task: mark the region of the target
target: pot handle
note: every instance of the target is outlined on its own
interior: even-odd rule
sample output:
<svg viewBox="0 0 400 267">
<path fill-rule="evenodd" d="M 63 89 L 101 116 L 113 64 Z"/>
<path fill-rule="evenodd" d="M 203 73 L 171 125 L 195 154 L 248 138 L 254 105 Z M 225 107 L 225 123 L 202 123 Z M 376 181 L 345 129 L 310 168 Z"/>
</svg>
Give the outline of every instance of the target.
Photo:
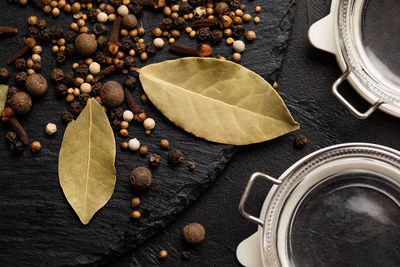
<svg viewBox="0 0 400 267">
<path fill-rule="evenodd" d="M 238 206 L 239 212 L 244 218 L 251 222 L 259 225 L 262 227 L 264 226 L 264 222 L 259 218 L 249 214 L 245 211 L 245 204 L 251 189 L 255 181 L 259 178 L 261 178 L 267 181 L 277 185 L 281 183 L 281 181 L 263 173 L 257 172 L 252 174 L 245 188 Z"/>
<path fill-rule="evenodd" d="M 383 104 L 384 104 L 384 101 L 380 100 L 376 101 L 364 114 L 360 112 L 356 109 L 339 93 L 338 88 L 341 83 L 351 74 L 351 72 L 348 67 L 345 72 L 333 83 L 332 88 L 332 92 L 335 97 L 356 117 L 359 119 L 366 119 Z"/>
</svg>

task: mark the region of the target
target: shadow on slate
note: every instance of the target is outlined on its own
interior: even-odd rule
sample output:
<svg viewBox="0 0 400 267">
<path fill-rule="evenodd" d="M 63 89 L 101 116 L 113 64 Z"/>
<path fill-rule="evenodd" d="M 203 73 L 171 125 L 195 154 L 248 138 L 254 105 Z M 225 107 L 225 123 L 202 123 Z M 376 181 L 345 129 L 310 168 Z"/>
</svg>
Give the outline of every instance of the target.
<svg viewBox="0 0 400 267">
<path fill-rule="evenodd" d="M 3 123 L 0 128 L 0 264 L 17 266 L 32 265 L 41 266 L 45 265 L 60 266 L 102 264 L 110 261 L 132 249 L 164 227 L 193 202 L 211 183 L 237 150 L 232 146 L 212 143 L 195 137 L 173 125 L 154 107 L 149 103 L 143 104 L 139 102 L 149 116 L 156 120 L 157 126 L 152 135 L 146 136 L 142 127 L 133 123 L 129 128 L 130 137 L 137 137 L 143 145 L 149 145 L 149 153 L 159 153 L 162 158 L 160 167 L 153 171 L 153 184 L 149 191 L 140 195 L 142 218 L 137 222 L 131 222 L 129 215 L 132 210 L 130 202 L 131 198 L 138 195 L 130 188 L 129 177 L 130 171 L 139 166 L 147 166 L 148 157 L 142 158 L 136 153 L 121 151 L 119 145 L 125 139 L 116 134 L 117 154 L 116 162 L 117 180 L 114 193 L 110 201 L 93 218 L 87 226 L 82 225 L 77 216 L 66 200 L 59 185 L 57 170 L 58 153 L 66 126 L 62 121 L 61 115 L 68 107 L 64 99 L 57 98 L 54 93 L 55 85 L 49 82 L 49 89 L 44 97 L 33 100 L 33 109 L 27 114 L 20 117 L 20 121 L 26 130 L 31 141 L 38 140 L 42 145 L 42 152 L 33 155 L 27 147 L 22 154 L 16 156 L 11 153 L 4 137 L 9 128 Z M 257 4 L 263 7 L 259 15 L 261 19 L 261 24 L 248 23 L 245 28 L 256 30 L 257 40 L 248 44 L 241 63 L 256 72 L 269 81 L 275 80 L 281 64 L 289 36 L 295 9 L 294 0 L 273 0 L 269 1 L 245 1 L 248 11 L 255 17 L 254 8 Z M 57 19 L 47 16 L 31 4 L 23 8 L 16 4 L 11 4 L 1 1 L 0 8 L 3 12 L 0 21 L 1 26 L 18 26 L 19 34 L 15 36 L 0 37 L 0 66 L 5 65 L 7 60 L 21 45 L 27 29 L 26 19 L 31 15 L 46 18 L 49 26 L 60 25 L 66 30 L 72 21 L 72 17 L 63 14 Z M 163 138 L 169 139 L 171 148 L 181 149 L 186 159 L 196 162 L 195 172 L 190 171 L 184 163 L 176 167 L 171 167 L 166 161 L 167 152 L 160 150 L 159 141 Z M 51 70 L 57 66 L 49 44 L 41 44 L 44 48 L 42 73 L 48 80 Z M 146 9 L 141 20 L 147 31 L 157 27 L 162 15 Z M 177 58 L 168 52 L 167 46 L 144 63 L 139 61 L 137 66 Z M 222 55 L 229 59 L 232 53 L 231 48 L 222 43 L 216 47 L 214 56 Z M 57 124 L 58 132 L 52 137 L 47 136 L 44 129 L 49 121 Z M 186 34 L 176 41 L 185 44 L 196 44 L 196 40 L 190 40 Z M 59 66 L 65 71 L 69 71 L 73 60 L 69 58 L 66 63 Z M 8 82 L 10 86 L 14 85 L 15 67 L 9 66 L 12 73 Z M 139 88 L 133 92 L 134 99 L 139 100 L 143 90 Z M 116 74 L 108 79 L 119 81 L 123 80 L 122 74 Z M 148 32 L 144 38 L 147 43 L 153 39 Z"/>
</svg>

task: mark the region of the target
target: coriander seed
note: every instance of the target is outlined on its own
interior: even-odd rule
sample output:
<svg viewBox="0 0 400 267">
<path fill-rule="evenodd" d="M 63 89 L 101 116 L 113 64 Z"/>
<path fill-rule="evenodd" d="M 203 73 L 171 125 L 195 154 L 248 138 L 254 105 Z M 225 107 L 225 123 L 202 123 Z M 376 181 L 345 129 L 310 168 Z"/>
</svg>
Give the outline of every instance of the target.
<svg viewBox="0 0 400 267">
<path fill-rule="evenodd" d="M 148 147 L 146 146 L 140 146 L 139 150 L 139 154 L 142 156 L 146 156 L 148 153 Z"/>
<path fill-rule="evenodd" d="M 30 16 L 27 21 L 29 25 L 33 26 L 37 24 L 37 17 L 35 16 Z"/>
<path fill-rule="evenodd" d="M 261 11 L 261 7 L 260 6 L 256 6 L 255 8 L 255 12 L 257 12 L 257 13 Z"/>
<path fill-rule="evenodd" d="M 251 21 L 252 17 L 250 14 L 247 13 L 243 15 L 242 18 L 243 21 L 247 22 Z"/>
<path fill-rule="evenodd" d="M 36 153 L 40 151 L 41 149 L 41 143 L 38 141 L 34 141 L 33 143 L 32 141 L 30 148 L 31 146 L 31 151 L 34 153 Z"/>
<path fill-rule="evenodd" d="M 250 30 L 246 32 L 245 35 L 245 39 L 249 41 L 251 41 L 255 39 L 256 37 L 256 33 L 252 30 Z"/>
<path fill-rule="evenodd" d="M 234 62 L 237 62 L 241 60 L 241 54 L 237 52 L 235 52 L 234 54 L 233 52 L 232 59 Z"/>
<path fill-rule="evenodd" d="M 121 129 L 120 132 L 121 136 L 128 136 L 128 134 L 129 134 L 127 129 Z"/>
<path fill-rule="evenodd" d="M 132 197 L 131 204 L 134 209 L 135 208 L 139 206 L 140 204 L 140 199 L 137 197 L 133 198 Z"/>
<path fill-rule="evenodd" d="M 164 259 L 167 258 L 168 254 L 166 250 L 162 250 L 158 253 L 160 254 L 158 255 L 160 259 Z"/>
<path fill-rule="evenodd" d="M 169 141 L 166 139 L 162 139 L 160 142 L 160 144 L 161 148 L 167 150 L 169 147 Z"/>
<path fill-rule="evenodd" d="M 123 129 L 127 129 L 129 127 L 129 123 L 126 121 L 122 121 L 120 124 L 121 128 Z"/>
<path fill-rule="evenodd" d="M 226 42 L 229 46 L 230 45 L 234 43 L 234 39 L 232 37 L 228 37 L 226 40 Z"/>
<path fill-rule="evenodd" d="M 138 211 L 133 211 L 130 216 L 132 219 L 139 219 L 141 217 L 141 213 Z"/>
<path fill-rule="evenodd" d="M 260 22 L 260 18 L 257 16 L 255 17 L 254 18 L 254 23 L 257 24 Z"/>
<path fill-rule="evenodd" d="M 120 145 L 123 150 L 129 149 L 128 148 L 128 142 L 122 142 Z"/>
</svg>

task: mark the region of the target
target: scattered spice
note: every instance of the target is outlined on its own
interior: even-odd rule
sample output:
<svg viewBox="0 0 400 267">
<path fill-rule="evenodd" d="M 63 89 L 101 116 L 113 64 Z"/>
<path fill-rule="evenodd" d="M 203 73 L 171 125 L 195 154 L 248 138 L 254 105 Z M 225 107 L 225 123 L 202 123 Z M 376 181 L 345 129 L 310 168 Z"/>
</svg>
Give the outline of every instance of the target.
<svg viewBox="0 0 400 267">
<path fill-rule="evenodd" d="M 141 146 L 139 149 L 139 154 L 142 156 L 146 156 L 148 153 L 148 147 L 146 146 Z"/>
<path fill-rule="evenodd" d="M 169 141 L 166 139 L 162 139 L 160 142 L 160 144 L 161 148 L 166 150 L 167 149 L 169 148 Z"/>
<path fill-rule="evenodd" d="M 139 206 L 140 204 L 140 199 L 137 197 L 133 198 L 132 197 L 131 204 L 134 209 L 135 208 Z"/>
<path fill-rule="evenodd" d="M 31 74 L 27 79 L 25 84 L 26 86 L 27 91 L 33 96 L 41 96 L 46 93 L 48 85 L 46 79 L 40 74 Z"/>
<path fill-rule="evenodd" d="M 8 132 L 7 132 L 6 136 L 5 136 L 7 140 L 8 140 L 10 144 L 10 148 L 14 153 L 18 153 L 22 151 L 23 149 L 23 144 L 18 138 L 16 133 L 12 131 Z"/>
<path fill-rule="evenodd" d="M 122 142 L 121 145 L 120 145 L 123 150 L 127 150 L 129 146 L 128 142 Z"/>
<path fill-rule="evenodd" d="M 147 189 L 150 188 L 152 181 L 152 176 L 151 172 L 148 168 L 144 167 L 138 167 L 132 171 L 130 177 L 130 181 L 133 188 L 138 191 L 142 191 Z"/>
<path fill-rule="evenodd" d="M 306 139 L 308 138 L 303 135 L 298 135 L 297 137 L 296 135 L 295 142 L 295 147 L 298 148 L 303 148 L 306 144 L 308 140 Z"/>
<path fill-rule="evenodd" d="M 1 67 L 0 70 L 0 80 L 4 80 L 8 79 L 10 73 L 9 70 L 5 67 Z"/>
<path fill-rule="evenodd" d="M 173 164 L 177 164 L 183 161 L 184 159 L 183 155 L 181 151 L 177 149 L 174 149 L 168 152 L 168 161 Z"/>
<path fill-rule="evenodd" d="M 278 88 L 278 83 L 275 81 L 274 80 L 273 87 L 276 91 Z"/>
<path fill-rule="evenodd" d="M 118 82 L 114 81 L 107 81 L 102 87 L 100 92 L 101 98 L 105 105 L 109 107 L 116 107 L 120 105 L 121 105 L 124 100 L 124 92 L 121 85 Z"/>
<path fill-rule="evenodd" d="M 133 211 L 130 216 L 132 219 L 139 219 L 141 217 L 141 213 L 138 211 Z"/>
<path fill-rule="evenodd" d="M 183 251 L 182 254 L 183 258 L 186 259 L 190 259 L 191 253 L 192 252 L 187 251 Z"/>
<path fill-rule="evenodd" d="M 184 239 L 187 243 L 192 244 L 196 244 L 201 243 L 204 241 L 205 235 L 205 230 L 203 226 L 201 224 L 197 223 L 190 223 L 185 226 L 182 231 Z"/>
<path fill-rule="evenodd" d="M 48 135 L 52 135 L 57 132 L 57 126 L 53 123 L 48 123 L 46 126 L 45 130 Z"/>
<path fill-rule="evenodd" d="M 38 141 L 34 141 L 33 143 L 32 141 L 30 148 L 31 146 L 31 151 L 34 153 L 36 153 L 40 151 L 41 149 L 41 143 Z"/>
<path fill-rule="evenodd" d="M 16 92 L 10 99 L 9 104 L 12 109 L 18 114 L 24 114 L 30 111 L 30 110 L 32 106 L 32 102 L 31 98 L 28 93 L 22 92 Z"/>
<path fill-rule="evenodd" d="M 151 167 L 156 168 L 160 165 L 161 157 L 160 155 L 154 153 L 152 154 L 151 155 L 149 159 L 149 163 Z"/>
<path fill-rule="evenodd" d="M 160 259 L 164 259 L 167 258 L 168 254 L 166 250 L 161 250 L 159 253 L 159 257 Z"/>
</svg>

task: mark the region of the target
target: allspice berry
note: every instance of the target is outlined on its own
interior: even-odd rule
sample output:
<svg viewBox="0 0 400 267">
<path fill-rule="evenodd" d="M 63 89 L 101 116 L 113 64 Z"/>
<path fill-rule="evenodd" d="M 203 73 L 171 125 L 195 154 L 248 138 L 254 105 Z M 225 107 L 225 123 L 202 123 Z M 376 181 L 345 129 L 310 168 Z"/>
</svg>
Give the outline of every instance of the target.
<svg viewBox="0 0 400 267">
<path fill-rule="evenodd" d="M 120 105 L 121 105 L 124 100 L 124 92 L 122 87 L 118 82 L 114 81 L 107 81 L 102 87 L 100 92 L 101 98 L 104 104 L 109 107 L 116 107 Z"/>
<path fill-rule="evenodd" d="M 24 114 L 28 112 L 31 109 L 32 105 L 32 101 L 30 95 L 25 92 L 16 92 L 11 98 L 9 103 L 11 108 L 18 114 Z"/>
<path fill-rule="evenodd" d="M 48 86 L 46 79 L 40 74 L 31 74 L 27 79 L 25 84 L 26 86 L 27 91 L 33 96 L 41 96 L 46 93 Z"/>
<path fill-rule="evenodd" d="M 132 171 L 130 177 L 130 181 L 133 188 L 138 191 L 142 191 L 149 188 L 151 185 L 152 180 L 152 176 L 151 172 L 148 168 L 144 167 L 138 167 Z"/>
<path fill-rule="evenodd" d="M 137 20 L 135 16 L 136 15 L 130 14 L 128 14 L 124 16 L 122 22 L 124 26 L 125 27 L 129 29 L 132 29 L 136 27 L 137 25 Z"/>
<path fill-rule="evenodd" d="M 224 2 L 221 2 L 217 3 L 217 4 L 215 8 L 215 12 L 219 15 L 223 15 L 228 14 L 230 9 L 229 8 L 228 4 Z"/>
<path fill-rule="evenodd" d="M 80 55 L 84 56 L 88 56 L 92 54 L 96 51 L 97 47 L 97 42 L 95 38 L 91 35 L 86 33 L 82 33 L 76 38 L 75 42 L 75 46 L 76 50 Z"/>
<path fill-rule="evenodd" d="M 203 226 L 201 224 L 197 223 L 190 223 L 185 226 L 182 231 L 185 241 L 190 244 L 197 244 L 203 242 L 205 237 L 205 230 Z"/>
</svg>

